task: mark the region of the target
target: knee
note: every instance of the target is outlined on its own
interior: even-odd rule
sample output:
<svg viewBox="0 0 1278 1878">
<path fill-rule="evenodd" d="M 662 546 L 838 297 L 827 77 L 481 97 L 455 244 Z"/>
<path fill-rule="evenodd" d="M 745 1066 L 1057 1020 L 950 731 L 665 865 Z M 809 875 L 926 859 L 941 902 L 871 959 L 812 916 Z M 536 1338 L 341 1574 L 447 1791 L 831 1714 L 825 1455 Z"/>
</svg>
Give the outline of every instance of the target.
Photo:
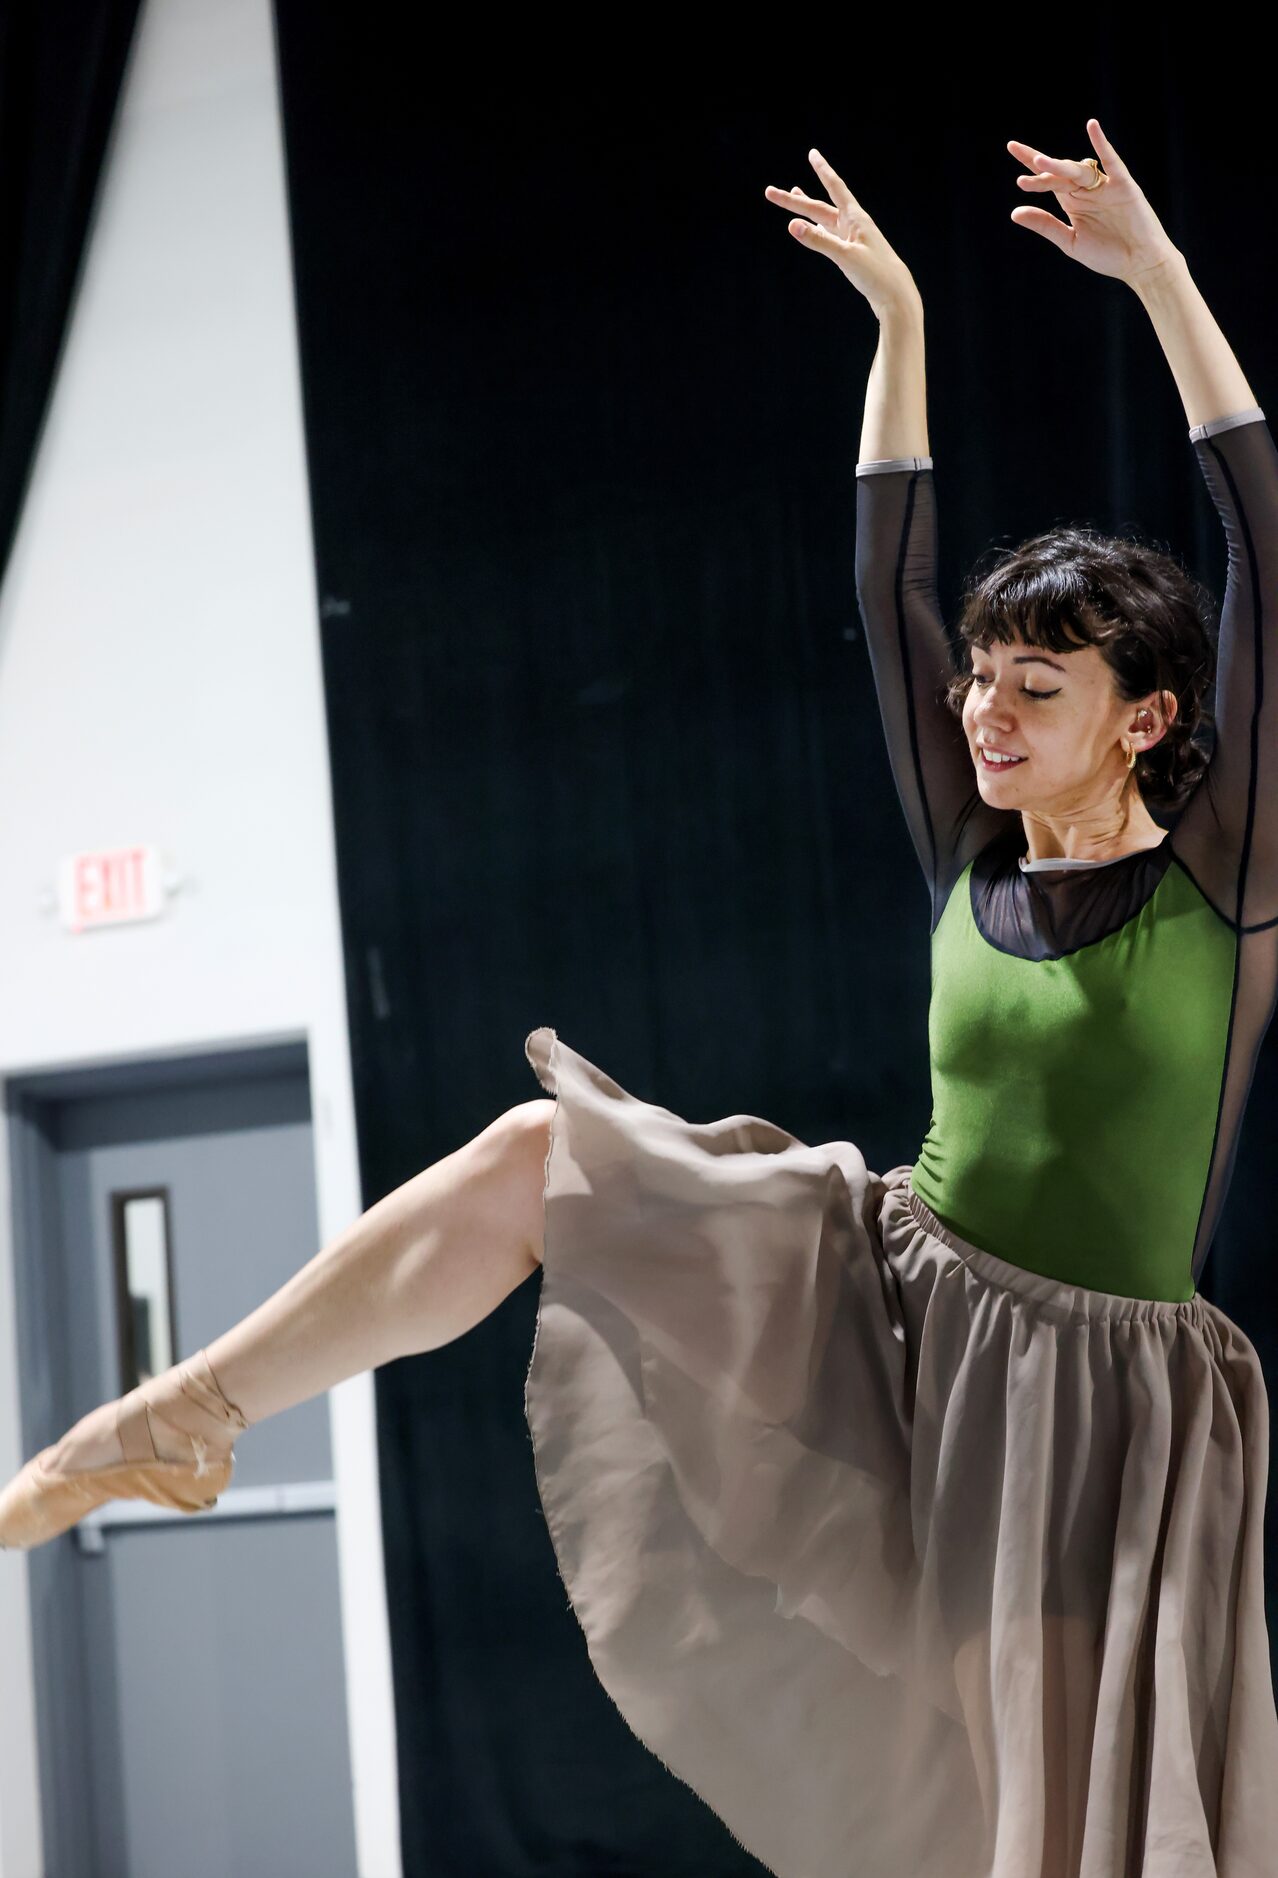
<svg viewBox="0 0 1278 1878">
<path fill-rule="evenodd" d="M 495 1118 L 484 1132 L 483 1140 L 490 1171 L 508 1218 L 515 1218 L 523 1224 L 520 1236 L 539 1264 L 541 1259 L 544 1180 L 556 1102 L 547 1096 L 519 1103 Z"/>
<path fill-rule="evenodd" d="M 550 1144 L 551 1126 L 556 1104 L 552 1097 L 530 1099 L 515 1105 L 494 1119 L 488 1130 L 499 1149 L 512 1158 L 535 1159 L 539 1152 L 543 1163 Z"/>
</svg>

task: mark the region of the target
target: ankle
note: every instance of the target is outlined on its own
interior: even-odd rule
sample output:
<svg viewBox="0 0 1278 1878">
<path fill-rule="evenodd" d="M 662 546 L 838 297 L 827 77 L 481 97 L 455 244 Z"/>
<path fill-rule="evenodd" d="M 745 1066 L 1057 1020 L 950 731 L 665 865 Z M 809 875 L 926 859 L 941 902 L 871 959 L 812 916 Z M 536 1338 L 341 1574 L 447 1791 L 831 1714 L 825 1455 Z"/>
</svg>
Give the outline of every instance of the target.
<svg viewBox="0 0 1278 1878">
<path fill-rule="evenodd" d="M 195 1458 L 199 1462 L 205 1453 L 224 1457 L 248 1423 L 236 1405 L 226 1400 L 203 1350 L 140 1386 L 137 1394 L 145 1408 L 154 1448 L 160 1458 L 179 1460 Z"/>
<path fill-rule="evenodd" d="M 193 1434 L 168 1419 L 163 1412 L 147 1404 L 147 1420 L 156 1459 L 187 1464 L 194 1462 L 198 1466 L 202 1459 L 220 1460 L 233 1449 L 233 1438 L 228 1432 L 210 1433 L 204 1436 Z"/>
<path fill-rule="evenodd" d="M 194 1356 L 178 1366 L 182 1380 L 184 1395 L 188 1400 L 195 1399 L 203 1410 L 210 1414 L 226 1428 L 232 1440 L 249 1426 L 249 1418 L 245 1416 L 237 1404 L 231 1402 L 224 1393 L 214 1372 L 206 1349 L 201 1348 Z"/>
</svg>

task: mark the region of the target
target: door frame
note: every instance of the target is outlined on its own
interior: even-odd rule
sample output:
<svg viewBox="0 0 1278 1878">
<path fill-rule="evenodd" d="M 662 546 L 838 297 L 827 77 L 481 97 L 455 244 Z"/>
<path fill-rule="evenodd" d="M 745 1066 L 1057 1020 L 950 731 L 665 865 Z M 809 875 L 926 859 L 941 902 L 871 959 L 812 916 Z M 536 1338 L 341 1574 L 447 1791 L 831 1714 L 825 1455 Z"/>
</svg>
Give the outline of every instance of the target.
<svg viewBox="0 0 1278 1878">
<path fill-rule="evenodd" d="M 0 1391 L 0 1478 L 6 1479 L 30 1456 L 57 1439 L 69 1423 L 71 1395 L 67 1336 L 66 1262 L 62 1254 L 54 1177 L 58 1150 L 49 1126 L 59 1104 L 83 1097 L 99 1098 L 302 1072 L 311 1091 L 311 1124 L 317 1175 L 319 1143 L 307 1036 L 295 1032 L 263 1039 L 11 1073 L 0 1081 L 0 1218 L 8 1215 L 10 1266 L 5 1283 L 4 1232 L 0 1222 Z M 0 1878 L 22 1878 L 63 1859 L 90 1826 L 91 1808 L 80 1790 L 80 1775 L 93 1764 L 89 1705 L 74 1700 L 74 1685 L 83 1682 L 85 1613 L 80 1597 L 70 1595 L 76 1555 L 57 1545 L 14 1555 L 26 1568 L 8 1571 L 0 1554 L 0 1659 L 7 1668 L 0 1697 Z M 52 1601 L 72 1619 L 56 1638 L 37 1632 L 32 1608 Z M 346 1728 L 355 1760 L 350 1691 Z M 41 1702 L 38 1689 L 52 1688 L 58 1700 Z M 60 1718 L 56 1740 L 51 1717 Z"/>
</svg>

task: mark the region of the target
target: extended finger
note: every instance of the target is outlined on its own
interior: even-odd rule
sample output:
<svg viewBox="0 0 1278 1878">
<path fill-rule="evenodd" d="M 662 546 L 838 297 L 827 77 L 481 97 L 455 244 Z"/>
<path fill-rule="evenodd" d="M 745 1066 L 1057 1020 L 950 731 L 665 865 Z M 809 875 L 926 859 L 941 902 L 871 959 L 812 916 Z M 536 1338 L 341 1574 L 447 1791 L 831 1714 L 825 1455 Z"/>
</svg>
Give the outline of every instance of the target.
<svg viewBox="0 0 1278 1878">
<path fill-rule="evenodd" d="M 1087 180 L 1089 173 L 1087 166 L 1076 160 L 1050 157 L 1028 145 L 1009 139 L 1006 148 L 1035 173 L 1030 176 L 1019 175 L 1015 180 L 1022 185 L 1040 183 L 1049 188 L 1061 182 L 1073 187 Z"/>
<path fill-rule="evenodd" d="M 1036 171 L 1039 166 L 1050 166 L 1050 159 L 1033 147 L 1017 140 L 1008 140 L 1006 148 L 1032 171 Z"/>
<path fill-rule="evenodd" d="M 1063 251 L 1068 253 L 1071 249 L 1075 238 L 1073 227 L 1046 210 L 1022 204 L 1011 212 L 1011 219 L 1019 226 L 1026 227 L 1046 238 Z"/>
<path fill-rule="evenodd" d="M 843 207 L 859 213 L 859 208 L 847 185 L 819 151 L 814 148 L 808 152 L 810 162 L 830 194 L 834 202 Z"/>
<path fill-rule="evenodd" d="M 821 251 L 836 261 L 848 254 L 851 244 L 837 234 L 811 222 L 795 218 L 788 225 L 789 232 L 804 245 Z"/>
<path fill-rule="evenodd" d="M 783 190 L 775 186 L 766 186 L 764 195 L 777 205 L 808 215 L 825 227 L 834 228 L 839 212 L 831 203 L 807 196 L 801 189 Z"/>
<path fill-rule="evenodd" d="M 1112 177 L 1131 178 L 1123 161 L 1105 135 L 1097 119 L 1092 118 L 1087 121 L 1087 129 L 1094 148 L 1101 161 L 1105 172 Z"/>
</svg>

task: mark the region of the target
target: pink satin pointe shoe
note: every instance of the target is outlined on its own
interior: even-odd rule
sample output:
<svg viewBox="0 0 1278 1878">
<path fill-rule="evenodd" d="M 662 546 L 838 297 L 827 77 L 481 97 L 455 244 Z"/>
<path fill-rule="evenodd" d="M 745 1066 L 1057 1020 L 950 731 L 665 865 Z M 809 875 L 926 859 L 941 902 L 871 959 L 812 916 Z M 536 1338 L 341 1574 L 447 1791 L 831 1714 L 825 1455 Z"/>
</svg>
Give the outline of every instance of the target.
<svg viewBox="0 0 1278 1878">
<path fill-rule="evenodd" d="M 203 1349 L 197 1355 L 138 1386 L 115 1404 L 115 1429 L 123 1459 L 119 1462 L 70 1470 L 58 1464 L 58 1455 L 73 1433 L 30 1459 L 0 1495 L 0 1549 L 28 1549 L 62 1534 L 100 1504 L 113 1499 L 138 1498 L 189 1514 L 212 1507 L 229 1482 L 235 1465 L 230 1443 L 248 1424 L 241 1412 L 223 1396 Z M 151 1413 L 169 1428 L 188 1436 L 193 1454 L 188 1462 L 160 1458 L 151 1423 Z"/>
</svg>

